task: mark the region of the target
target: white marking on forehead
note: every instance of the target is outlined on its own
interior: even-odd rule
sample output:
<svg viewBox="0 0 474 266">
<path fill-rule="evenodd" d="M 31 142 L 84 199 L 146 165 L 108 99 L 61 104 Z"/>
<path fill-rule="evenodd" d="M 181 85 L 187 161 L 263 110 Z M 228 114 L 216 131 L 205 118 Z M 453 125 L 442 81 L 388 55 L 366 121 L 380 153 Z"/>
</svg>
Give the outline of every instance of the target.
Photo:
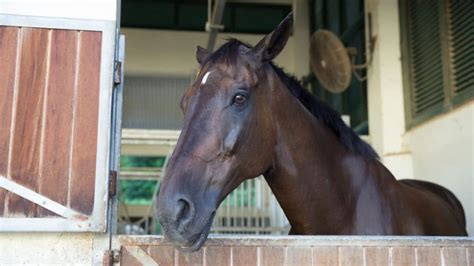
<svg viewBox="0 0 474 266">
<path fill-rule="evenodd" d="M 207 81 L 208 77 L 212 71 L 208 71 L 204 76 L 201 82 L 201 85 L 204 85 Z"/>
</svg>

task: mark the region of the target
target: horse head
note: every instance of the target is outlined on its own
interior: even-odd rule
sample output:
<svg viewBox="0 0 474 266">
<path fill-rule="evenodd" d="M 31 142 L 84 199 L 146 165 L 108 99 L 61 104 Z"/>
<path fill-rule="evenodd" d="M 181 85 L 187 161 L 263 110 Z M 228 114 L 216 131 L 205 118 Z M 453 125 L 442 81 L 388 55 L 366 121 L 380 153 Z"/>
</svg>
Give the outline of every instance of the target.
<svg viewBox="0 0 474 266">
<path fill-rule="evenodd" d="M 272 150 L 276 142 L 274 123 L 272 123 L 272 109 L 279 106 L 272 106 L 269 102 L 274 77 L 268 75 L 270 67 L 268 63 L 282 51 L 291 33 L 292 27 L 292 16 L 291 14 L 279 24 L 275 30 L 263 38 L 254 48 L 235 40 L 230 40 L 213 53 L 198 47 L 196 57 L 200 65 L 200 71 L 196 79 L 183 95 L 180 105 L 184 115 L 184 125 L 174 151 L 168 163 L 167 170 L 162 182 L 157 203 L 157 213 L 165 234 L 179 248 L 186 251 L 193 251 L 199 249 L 207 239 L 217 208 L 227 195 L 246 179 L 253 178 L 265 173 L 272 165 Z"/>
</svg>

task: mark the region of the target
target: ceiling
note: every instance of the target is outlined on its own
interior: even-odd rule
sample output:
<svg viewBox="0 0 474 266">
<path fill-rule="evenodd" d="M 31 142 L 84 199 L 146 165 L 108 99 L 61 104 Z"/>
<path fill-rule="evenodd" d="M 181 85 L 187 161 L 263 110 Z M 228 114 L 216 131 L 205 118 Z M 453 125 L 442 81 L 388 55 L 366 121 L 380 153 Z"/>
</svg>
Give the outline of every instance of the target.
<svg viewBox="0 0 474 266">
<path fill-rule="evenodd" d="M 207 18 L 207 0 L 122 0 L 121 17 L 122 27 L 132 27 L 158 29 L 200 31 L 204 31 Z M 223 32 L 244 33 L 254 33 L 258 34 L 270 32 L 291 10 L 291 0 L 257 0 L 253 1 L 247 0 L 228 0 L 225 7 L 223 19 L 224 28 Z"/>
</svg>

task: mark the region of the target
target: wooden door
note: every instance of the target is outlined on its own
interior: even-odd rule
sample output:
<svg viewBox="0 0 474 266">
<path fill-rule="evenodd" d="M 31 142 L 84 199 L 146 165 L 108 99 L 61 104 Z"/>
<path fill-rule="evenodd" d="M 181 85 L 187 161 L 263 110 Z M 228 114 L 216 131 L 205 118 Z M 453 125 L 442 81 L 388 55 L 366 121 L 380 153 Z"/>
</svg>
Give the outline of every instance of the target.
<svg viewBox="0 0 474 266">
<path fill-rule="evenodd" d="M 0 15 L 0 198 L 0 231 L 106 231 L 107 188 L 110 166 L 112 92 L 116 34 L 115 21 L 103 21 L 4 15 Z"/>
</svg>

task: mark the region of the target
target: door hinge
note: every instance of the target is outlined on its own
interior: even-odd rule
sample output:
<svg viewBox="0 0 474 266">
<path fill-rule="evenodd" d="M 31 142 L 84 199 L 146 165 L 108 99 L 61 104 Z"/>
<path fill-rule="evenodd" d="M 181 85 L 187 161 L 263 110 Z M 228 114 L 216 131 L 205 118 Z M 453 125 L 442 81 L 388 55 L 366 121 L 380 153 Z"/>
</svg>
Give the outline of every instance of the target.
<svg viewBox="0 0 474 266">
<path fill-rule="evenodd" d="M 120 255 L 120 250 L 107 250 L 104 252 L 103 259 L 103 265 L 106 266 L 112 266 L 116 263 L 119 263 L 120 261 L 121 253 Z"/>
<path fill-rule="evenodd" d="M 117 178 L 118 174 L 117 171 L 113 170 L 110 170 L 109 175 L 109 187 L 108 191 L 109 197 L 110 198 L 116 195 L 117 189 Z"/>
<path fill-rule="evenodd" d="M 114 72 L 114 84 L 117 85 L 121 84 L 122 82 L 122 62 L 120 61 L 115 61 Z"/>
</svg>

